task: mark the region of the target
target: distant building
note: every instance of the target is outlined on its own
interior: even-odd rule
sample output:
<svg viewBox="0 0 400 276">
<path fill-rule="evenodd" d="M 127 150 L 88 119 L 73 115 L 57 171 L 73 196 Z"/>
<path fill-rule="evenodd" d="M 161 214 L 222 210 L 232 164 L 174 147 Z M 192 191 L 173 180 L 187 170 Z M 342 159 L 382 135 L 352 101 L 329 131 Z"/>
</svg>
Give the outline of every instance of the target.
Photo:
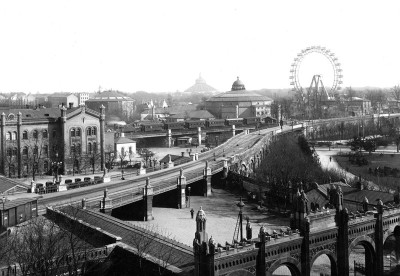
<svg viewBox="0 0 400 276">
<path fill-rule="evenodd" d="M 77 96 L 71 93 L 55 93 L 53 94 L 48 96 L 47 99 L 48 104 L 49 102 L 49 107 L 57 107 L 61 106 L 72 107 L 78 107 L 79 105 L 79 100 Z"/>
<path fill-rule="evenodd" d="M 196 79 L 195 84 L 184 91 L 184 92 L 195 93 L 212 93 L 217 92 L 217 90 L 206 83 L 206 81 L 202 78 L 201 74 L 200 74 L 198 79 Z"/>
<path fill-rule="evenodd" d="M 79 92 L 81 93 L 76 93 L 76 95 L 78 98 L 78 104 L 79 106 L 84 105 L 85 105 L 85 103 L 89 98 L 89 93 Z"/>
<path fill-rule="evenodd" d="M 216 118 L 208 111 L 206 110 L 195 110 L 193 111 L 188 111 L 184 113 L 180 113 L 167 117 L 167 122 L 178 122 L 188 120 L 206 120 L 210 119 L 212 120 Z"/>
<path fill-rule="evenodd" d="M 367 115 L 371 114 L 372 111 L 371 102 L 370 100 L 364 99 L 357 97 L 352 97 L 345 102 L 347 110 L 349 115 L 354 116 Z"/>
<path fill-rule="evenodd" d="M 133 114 L 135 109 L 135 102 L 132 98 L 121 93 L 117 91 L 105 91 L 100 93 L 96 93 L 93 97 L 85 101 L 86 106 L 92 109 L 97 110 L 101 105 L 105 106 L 106 113 L 109 117 L 109 115 L 116 115 L 121 117 L 124 116 L 129 119 Z"/>
<path fill-rule="evenodd" d="M 218 119 L 232 118 L 261 117 L 271 116 L 271 105 L 273 101 L 271 98 L 260 95 L 253 91 L 246 90 L 245 85 L 238 79 L 233 83 L 231 91 L 219 94 L 210 98 L 206 101 L 205 108 Z"/>
</svg>

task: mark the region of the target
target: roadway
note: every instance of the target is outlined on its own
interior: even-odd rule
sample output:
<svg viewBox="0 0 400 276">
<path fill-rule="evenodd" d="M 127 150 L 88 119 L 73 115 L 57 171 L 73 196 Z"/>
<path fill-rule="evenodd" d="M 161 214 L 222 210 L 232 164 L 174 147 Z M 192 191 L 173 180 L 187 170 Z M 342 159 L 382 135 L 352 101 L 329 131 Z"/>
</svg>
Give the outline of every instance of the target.
<svg viewBox="0 0 400 276">
<path fill-rule="evenodd" d="M 266 135 L 281 128 L 279 127 L 275 127 L 253 132 L 247 135 L 243 133 L 236 135 L 221 145 L 209 151 L 199 154 L 199 160 L 183 164 L 178 166 L 157 171 L 138 176 L 126 176 L 125 180 L 112 180 L 112 182 L 99 184 L 56 193 L 45 194 L 39 200 L 39 213 L 44 213 L 47 206 L 74 204 L 85 198 L 88 206 L 98 206 L 99 202 L 103 196 L 104 191 L 107 187 L 109 193 L 109 197 L 113 199 L 123 195 L 132 196 L 132 203 L 136 198 L 141 197 L 142 189 L 145 185 L 147 177 L 150 177 L 150 182 L 154 189 L 155 194 L 169 190 L 174 189 L 181 167 L 188 181 L 188 184 L 202 178 L 202 173 L 205 166 L 205 161 L 209 161 L 209 165 L 212 169 L 214 173 L 222 168 L 222 163 L 223 155 L 229 157 L 242 152 L 250 148 Z M 215 153 L 216 161 L 214 161 L 214 155 Z M 286 127 L 288 130 L 292 127 Z"/>
</svg>

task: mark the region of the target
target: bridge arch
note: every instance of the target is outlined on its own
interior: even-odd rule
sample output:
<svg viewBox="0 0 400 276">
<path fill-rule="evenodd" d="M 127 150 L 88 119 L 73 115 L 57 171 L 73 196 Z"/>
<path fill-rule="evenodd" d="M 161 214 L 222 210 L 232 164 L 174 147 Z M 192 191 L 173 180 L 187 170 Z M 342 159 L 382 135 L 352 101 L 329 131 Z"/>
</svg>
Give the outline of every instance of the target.
<svg viewBox="0 0 400 276">
<path fill-rule="evenodd" d="M 377 259 L 375 249 L 375 244 L 372 238 L 366 235 L 363 235 L 356 238 L 350 243 L 348 252 L 349 252 L 348 256 L 349 260 L 350 273 L 355 272 L 361 272 L 368 276 L 373 276 L 376 269 Z"/>
<path fill-rule="evenodd" d="M 337 275 L 337 258 L 335 254 L 330 250 L 326 249 L 319 251 L 312 259 L 310 263 L 311 271 L 316 260 L 320 257 L 324 256 L 324 255 L 328 257 L 330 261 L 330 269 L 331 267 L 330 275 L 335 276 Z"/>
<path fill-rule="evenodd" d="M 282 266 L 286 266 L 289 270 L 292 276 L 301 276 L 301 265 L 299 261 L 291 257 L 287 257 L 285 258 L 279 259 L 275 261 L 267 271 L 266 274 L 266 276 L 272 276 L 275 270 Z"/>
</svg>

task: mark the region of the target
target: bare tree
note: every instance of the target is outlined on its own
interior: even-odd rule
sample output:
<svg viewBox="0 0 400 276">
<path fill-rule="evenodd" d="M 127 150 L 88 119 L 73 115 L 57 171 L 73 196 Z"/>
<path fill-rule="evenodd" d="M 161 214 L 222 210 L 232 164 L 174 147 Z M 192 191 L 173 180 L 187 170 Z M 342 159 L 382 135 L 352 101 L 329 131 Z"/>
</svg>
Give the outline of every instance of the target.
<svg viewBox="0 0 400 276">
<path fill-rule="evenodd" d="M 10 178 L 15 175 L 15 169 L 17 168 L 18 164 L 17 159 L 17 155 L 15 154 L 18 154 L 16 146 L 10 145 L 9 144 L 6 148 L 6 156 L 4 157 L 4 161 L 6 166 L 8 170 L 8 175 Z"/>
<path fill-rule="evenodd" d="M 150 270 L 155 272 L 159 275 L 165 275 L 171 266 L 175 266 L 180 262 L 182 257 L 178 254 L 175 248 L 179 243 L 173 239 L 171 234 L 166 230 L 154 225 L 146 225 L 144 228 L 135 226 L 138 229 L 130 235 L 129 241 L 136 250 L 137 257 L 135 266 L 138 270 L 137 271 L 140 275 L 144 275 L 150 271 Z"/>
<path fill-rule="evenodd" d="M 125 150 L 121 150 L 120 152 L 116 152 L 118 153 L 118 157 L 120 160 L 120 167 L 122 170 L 124 162 L 126 157 L 128 156 L 129 152 Z"/>
<path fill-rule="evenodd" d="M 399 101 L 400 99 L 400 85 L 395 85 L 395 86 L 391 88 L 391 94 L 395 100 Z"/>
<path fill-rule="evenodd" d="M 36 175 L 41 173 L 44 171 L 42 170 L 44 163 L 45 159 L 47 159 L 49 152 L 48 145 L 46 139 L 43 139 L 42 135 L 42 131 L 38 129 L 34 129 L 31 133 L 31 137 L 23 141 L 22 154 L 22 163 L 26 164 L 28 172 L 32 175 L 32 179 L 36 181 Z"/>
</svg>

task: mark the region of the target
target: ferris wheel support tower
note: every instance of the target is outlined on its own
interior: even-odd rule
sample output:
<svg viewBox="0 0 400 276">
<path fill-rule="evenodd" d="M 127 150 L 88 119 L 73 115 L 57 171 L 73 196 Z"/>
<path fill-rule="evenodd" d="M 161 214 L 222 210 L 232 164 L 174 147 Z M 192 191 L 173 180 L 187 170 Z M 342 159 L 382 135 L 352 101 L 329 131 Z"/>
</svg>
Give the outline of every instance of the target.
<svg viewBox="0 0 400 276">
<path fill-rule="evenodd" d="M 307 109 L 313 109 L 316 107 L 320 106 L 320 101 L 332 99 L 335 92 L 340 90 L 343 76 L 340 62 L 334 53 L 324 47 L 318 46 L 311 46 L 299 52 L 291 65 L 290 75 L 289 77 L 291 86 L 293 86 L 293 90 L 296 94 L 296 98 L 297 106 L 304 111 Z M 299 74 L 302 61 L 311 53 L 318 53 L 326 57 L 332 66 L 333 82 L 330 86 L 330 89 L 326 89 L 322 82 L 322 75 L 314 75 L 309 88 L 305 90 L 302 86 L 299 79 Z"/>
</svg>

